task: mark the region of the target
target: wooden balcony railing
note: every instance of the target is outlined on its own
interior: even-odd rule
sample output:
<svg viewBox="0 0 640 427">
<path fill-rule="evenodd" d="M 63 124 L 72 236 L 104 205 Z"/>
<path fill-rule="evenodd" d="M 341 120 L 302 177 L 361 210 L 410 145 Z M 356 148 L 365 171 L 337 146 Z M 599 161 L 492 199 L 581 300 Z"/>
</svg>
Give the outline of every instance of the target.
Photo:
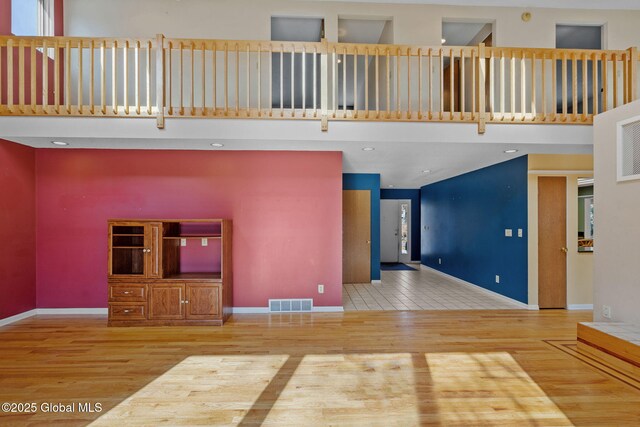
<svg viewBox="0 0 640 427">
<path fill-rule="evenodd" d="M 159 127 L 164 127 L 164 117 L 203 117 L 320 120 L 324 129 L 331 120 L 475 122 L 483 133 L 485 123 L 538 123 L 591 124 L 594 115 L 638 98 L 638 49 L 597 51 L 586 50 L 506 48 L 480 46 L 452 47 L 258 41 L 171 39 L 159 35 L 153 39 L 0 36 L 0 115 L 11 116 L 47 115 L 52 116 L 157 117 Z"/>
</svg>

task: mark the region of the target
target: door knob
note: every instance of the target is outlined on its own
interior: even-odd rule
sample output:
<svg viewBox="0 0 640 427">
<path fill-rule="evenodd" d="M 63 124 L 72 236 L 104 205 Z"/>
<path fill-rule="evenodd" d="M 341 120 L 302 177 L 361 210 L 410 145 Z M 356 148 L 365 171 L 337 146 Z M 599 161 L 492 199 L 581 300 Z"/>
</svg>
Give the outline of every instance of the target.
<svg viewBox="0 0 640 427">
<path fill-rule="evenodd" d="M 366 241 L 367 244 L 371 244 L 371 241 L 369 240 Z"/>
<path fill-rule="evenodd" d="M 568 248 L 564 247 L 560 249 L 562 250 L 561 251 L 565 253 L 568 253 Z"/>
</svg>

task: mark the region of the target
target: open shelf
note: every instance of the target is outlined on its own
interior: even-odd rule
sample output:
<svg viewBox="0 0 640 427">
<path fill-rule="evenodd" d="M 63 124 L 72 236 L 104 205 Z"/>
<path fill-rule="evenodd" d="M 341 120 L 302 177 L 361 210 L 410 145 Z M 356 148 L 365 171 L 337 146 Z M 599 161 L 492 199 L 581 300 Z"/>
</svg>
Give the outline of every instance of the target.
<svg viewBox="0 0 640 427">
<path fill-rule="evenodd" d="M 198 239 L 220 239 L 222 235 L 183 235 L 179 236 L 167 236 L 163 237 L 163 239 L 170 240 L 191 239 L 195 240 Z"/>
<path fill-rule="evenodd" d="M 190 273 L 177 273 L 165 276 L 164 279 L 175 280 L 206 280 L 221 281 L 221 272 L 192 272 Z"/>
</svg>

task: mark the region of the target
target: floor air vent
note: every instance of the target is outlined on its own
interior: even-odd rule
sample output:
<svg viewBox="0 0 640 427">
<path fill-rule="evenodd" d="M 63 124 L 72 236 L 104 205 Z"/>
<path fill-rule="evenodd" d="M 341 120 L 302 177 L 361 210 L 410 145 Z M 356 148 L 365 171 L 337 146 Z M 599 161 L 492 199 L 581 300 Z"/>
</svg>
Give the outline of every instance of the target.
<svg viewBox="0 0 640 427">
<path fill-rule="evenodd" d="M 311 312 L 313 305 L 313 299 L 269 299 L 269 312 Z"/>
</svg>

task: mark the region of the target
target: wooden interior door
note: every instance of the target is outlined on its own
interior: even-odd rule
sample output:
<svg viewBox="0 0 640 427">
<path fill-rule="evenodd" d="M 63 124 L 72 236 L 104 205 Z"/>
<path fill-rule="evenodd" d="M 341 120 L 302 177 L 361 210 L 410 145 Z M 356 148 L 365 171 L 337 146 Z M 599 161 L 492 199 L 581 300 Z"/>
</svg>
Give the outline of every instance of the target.
<svg viewBox="0 0 640 427">
<path fill-rule="evenodd" d="M 220 291 L 220 286 L 212 285 L 195 285 L 187 284 L 186 287 L 186 319 L 212 319 L 220 317 L 219 307 Z"/>
<path fill-rule="evenodd" d="M 371 266 L 370 258 L 371 254 L 371 198 L 369 190 L 343 190 L 343 283 L 369 283 Z"/>
<path fill-rule="evenodd" d="M 566 212 L 567 197 L 566 192 L 566 177 L 538 177 L 538 303 L 540 308 L 566 308 L 567 288 L 567 271 Z"/>
</svg>

